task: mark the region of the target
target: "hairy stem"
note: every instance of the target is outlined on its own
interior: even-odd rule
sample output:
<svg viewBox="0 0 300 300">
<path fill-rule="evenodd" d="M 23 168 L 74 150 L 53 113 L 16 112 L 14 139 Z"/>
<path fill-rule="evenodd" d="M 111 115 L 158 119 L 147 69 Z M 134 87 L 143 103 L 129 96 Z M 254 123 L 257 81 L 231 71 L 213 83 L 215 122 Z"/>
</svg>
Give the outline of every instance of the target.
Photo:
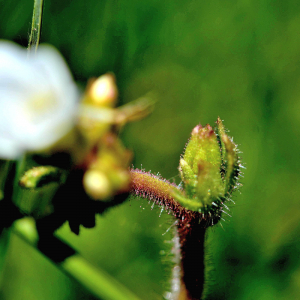
<svg viewBox="0 0 300 300">
<path fill-rule="evenodd" d="M 34 5 L 32 21 L 31 32 L 28 47 L 28 51 L 29 55 L 32 51 L 36 52 L 39 42 L 41 30 L 42 20 L 43 4 L 43 0 L 34 0 Z"/>
<path fill-rule="evenodd" d="M 198 300 L 202 297 L 204 282 L 204 250 L 205 232 L 208 225 L 207 221 L 202 218 L 202 214 L 187 210 L 183 207 L 173 198 L 173 190 L 179 187 L 157 176 L 138 170 L 131 170 L 132 181 L 131 194 L 146 198 L 158 205 L 164 207 L 167 211 L 172 213 L 178 221 L 176 226 L 180 241 L 181 261 L 181 284 L 179 296 L 179 300 Z"/>
<path fill-rule="evenodd" d="M 181 250 L 181 254 L 182 282 L 183 286 L 180 293 L 179 299 L 199 300 L 202 296 L 204 285 L 204 249 L 205 235 L 206 229 L 196 220 L 188 225 L 181 222 L 179 223 L 178 228 L 178 232 L 180 240 Z"/>
</svg>

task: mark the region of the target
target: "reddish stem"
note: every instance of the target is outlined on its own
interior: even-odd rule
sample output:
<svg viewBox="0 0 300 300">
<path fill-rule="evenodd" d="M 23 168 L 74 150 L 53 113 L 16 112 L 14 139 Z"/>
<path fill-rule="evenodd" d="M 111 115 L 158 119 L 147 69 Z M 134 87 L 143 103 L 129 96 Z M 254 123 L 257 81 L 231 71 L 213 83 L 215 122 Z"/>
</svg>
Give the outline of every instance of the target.
<svg viewBox="0 0 300 300">
<path fill-rule="evenodd" d="M 178 219 L 177 228 L 180 242 L 181 260 L 181 285 L 179 297 L 180 300 L 200 300 L 203 291 L 204 279 L 204 249 L 205 231 L 209 224 L 209 222 L 205 219 L 203 214 L 185 209 L 174 199 L 173 194 L 175 189 L 179 189 L 179 187 L 160 177 L 137 169 L 131 171 L 132 180 L 131 193 L 138 196 L 146 198 L 170 212 Z"/>
<path fill-rule="evenodd" d="M 199 224 L 198 220 L 194 220 L 187 225 L 180 222 L 178 226 L 178 233 L 180 241 L 181 251 L 181 269 L 182 267 L 181 281 L 183 285 L 181 288 L 179 299 L 181 300 L 185 299 L 192 300 L 200 300 L 203 292 L 204 284 L 204 248 L 205 236 L 206 228 L 201 224 Z"/>
</svg>

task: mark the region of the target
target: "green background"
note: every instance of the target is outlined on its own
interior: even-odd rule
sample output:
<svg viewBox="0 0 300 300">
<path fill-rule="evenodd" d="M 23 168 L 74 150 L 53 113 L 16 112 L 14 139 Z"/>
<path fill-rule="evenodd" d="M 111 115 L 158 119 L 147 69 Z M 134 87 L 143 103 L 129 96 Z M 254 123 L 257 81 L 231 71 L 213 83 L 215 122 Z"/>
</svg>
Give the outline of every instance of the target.
<svg viewBox="0 0 300 300">
<path fill-rule="evenodd" d="M 76 80 L 85 86 L 88 78 L 110 71 L 115 72 L 120 90 L 120 105 L 152 91 L 159 100 L 153 115 L 140 122 L 127 125 L 122 135 L 123 142 L 135 153 L 134 166 L 161 173 L 163 177 L 178 182 L 178 162 L 192 128 L 200 122 L 213 124 L 219 115 L 238 145 L 246 168 L 242 182 L 241 194 L 236 193 L 233 198 L 236 204 L 230 206 L 232 218 L 225 216 L 225 222 L 209 230 L 207 245 L 211 274 L 209 299 L 298 299 L 300 292 L 300 204 L 299 200 L 300 96 L 300 3 L 294 0 L 258 1 L 237 0 L 185 1 L 171 0 L 121 1 L 45 0 L 41 41 L 54 44 L 65 57 Z M 94 264 L 118 279 L 143 299 L 160 299 L 168 288 L 170 249 L 171 232 L 162 235 L 172 224 L 172 219 L 153 208 L 145 201 L 133 199 L 99 218 L 96 229 L 84 230 L 78 238 L 66 226 L 58 232 Z M 93 299 L 89 293 L 60 272 L 43 257 L 14 236 L 10 244 L 1 297 L 8 300 L 31 299 Z M 0 38 L 13 40 L 26 47 L 28 40 L 33 2 L 28 0 L 0 0 Z"/>
</svg>

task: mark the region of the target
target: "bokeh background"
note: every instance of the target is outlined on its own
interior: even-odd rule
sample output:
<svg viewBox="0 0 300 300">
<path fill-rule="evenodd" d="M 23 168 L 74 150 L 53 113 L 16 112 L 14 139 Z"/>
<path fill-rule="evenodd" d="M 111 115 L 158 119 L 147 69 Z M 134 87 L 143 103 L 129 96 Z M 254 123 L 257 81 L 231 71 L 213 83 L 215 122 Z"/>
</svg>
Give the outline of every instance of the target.
<svg viewBox="0 0 300 300">
<path fill-rule="evenodd" d="M 152 91 L 159 101 L 153 114 L 141 122 L 127 125 L 122 135 L 123 142 L 135 152 L 134 165 L 156 173 L 160 172 L 164 178 L 178 182 L 178 161 L 192 128 L 197 124 L 214 123 L 219 115 L 239 146 L 246 170 L 242 179 L 243 187 L 234 197 L 235 205 L 230 205 L 232 217 L 225 217 L 225 222 L 209 230 L 207 240 L 208 263 L 211 267 L 208 299 L 300 299 L 300 184 L 299 180 L 300 116 L 300 3 L 294 0 L 236 0 L 186 1 L 170 0 L 122 1 L 45 0 L 41 42 L 51 43 L 61 51 L 78 83 L 84 86 L 89 78 L 110 71 L 115 72 L 120 90 L 120 105 Z M 106 271 L 143 299 L 161 299 L 168 288 L 171 230 L 164 234 L 173 222 L 169 216 L 152 207 L 145 201 L 133 199 L 98 218 L 97 228 L 82 231 L 80 237 L 75 236 L 65 225 L 57 234 L 68 241 L 96 266 Z M 8 252 L 8 258 L 0 297 L 7 300 L 40 299 L 46 300 L 79 299 L 94 299 L 91 294 L 59 271 L 43 256 L 13 235 Z M 0 38 L 12 40 L 27 47 L 33 4 L 31 0 L 0 0 Z"/>
</svg>

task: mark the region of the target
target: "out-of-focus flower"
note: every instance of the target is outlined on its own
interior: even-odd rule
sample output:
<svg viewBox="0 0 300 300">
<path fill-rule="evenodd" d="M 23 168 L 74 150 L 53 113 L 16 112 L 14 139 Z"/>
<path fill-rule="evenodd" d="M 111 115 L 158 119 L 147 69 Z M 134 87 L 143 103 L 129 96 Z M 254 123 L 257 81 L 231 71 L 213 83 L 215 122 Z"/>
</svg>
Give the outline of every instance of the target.
<svg viewBox="0 0 300 300">
<path fill-rule="evenodd" d="M 105 74 L 96 79 L 90 79 L 87 89 L 81 103 L 78 117 L 77 128 L 88 144 L 91 148 L 98 142 L 105 133 L 109 131 L 111 127 L 115 122 L 116 109 L 114 106 L 118 92 L 114 81 L 114 77 L 109 74 Z"/>
<path fill-rule="evenodd" d="M 118 95 L 118 91 L 115 78 L 112 73 L 107 73 L 95 79 L 90 79 L 90 80 L 80 106 L 77 127 L 80 132 L 89 143 L 93 145 L 105 134 L 112 125 L 116 126 L 120 128 L 129 122 L 137 121 L 142 119 L 152 112 L 154 106 L 154 102 L 151 96 L 143 97 L 119 107 L 115 107 Z"/>
<path fill-rule="evenodd" d="M 36 55 L 27 59 L 27 50 L 11 42 L 0 40 L 0 157 L 6 159 L 13 159 L 17 158 L 26 151 L 40 151 L 51 146 L 58 141 L 71 130 L 74 124 L 77 111 L 78 97 L 78 92 L 69 70 L 64 60 L 57 50 L 51 46 L 47 45 L 40 46 Z"/>
<path fill-rule="evenodd" d="M 114 195 L 129 191 L 131 179 L 129 169 L 128 167 L 132 157 L 132 153 L 126 149 L 116 135 L 112 133 L 106 133 L 100 142 L 94 157 L 90 159 L 90 162 L 83 178 L 83 185 L 88 195 L 93 199 L 106 201 Z"/>
</svg>

